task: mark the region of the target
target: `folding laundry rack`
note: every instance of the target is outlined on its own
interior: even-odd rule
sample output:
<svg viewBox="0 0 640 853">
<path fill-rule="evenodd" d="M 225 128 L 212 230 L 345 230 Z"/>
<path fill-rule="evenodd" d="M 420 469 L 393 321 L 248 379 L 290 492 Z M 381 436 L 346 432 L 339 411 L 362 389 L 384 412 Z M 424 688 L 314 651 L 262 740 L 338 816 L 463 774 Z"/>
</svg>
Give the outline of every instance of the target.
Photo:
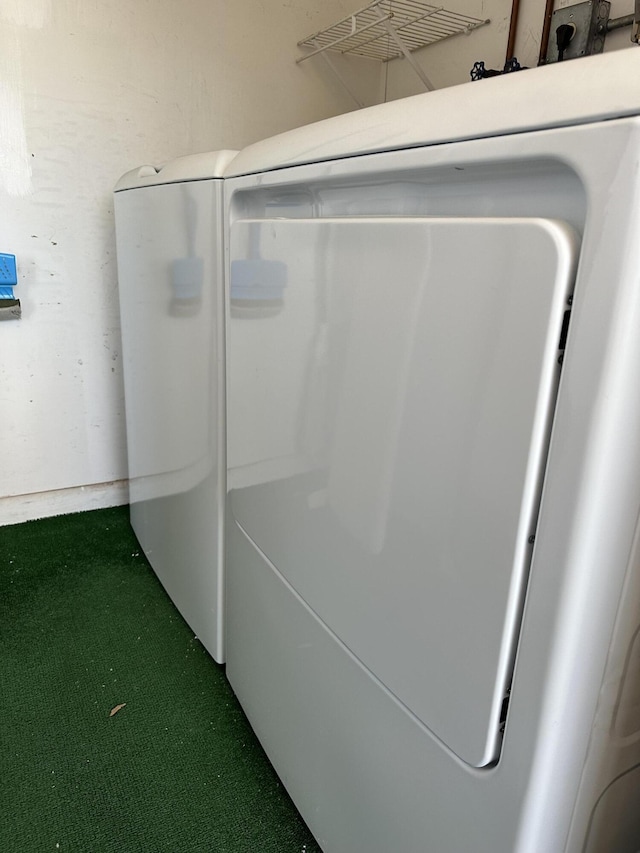
<svg viewBox="0 0 640 853">
<path fill-rule="evenodd" d="M 419 0 L 376 0 L 333 25 L 298 42 L 298 47 L 311 48 L 310 52 L 296 60 L 300 63 L 315 55 L 322 54 L 342 83 L 358 103 L 359 102 L 325 52 L 332 51 L 344 54 L 348 53 L 379 60 L 384 62 L 404 56 L 422 81 L 427 90 L 433 90 L 434 86 L 412 54 L 417 49 L 462 33 L 467 33 L 489 23 L 489 19 L 480 19 L 432 5 Z"/>
</svg>

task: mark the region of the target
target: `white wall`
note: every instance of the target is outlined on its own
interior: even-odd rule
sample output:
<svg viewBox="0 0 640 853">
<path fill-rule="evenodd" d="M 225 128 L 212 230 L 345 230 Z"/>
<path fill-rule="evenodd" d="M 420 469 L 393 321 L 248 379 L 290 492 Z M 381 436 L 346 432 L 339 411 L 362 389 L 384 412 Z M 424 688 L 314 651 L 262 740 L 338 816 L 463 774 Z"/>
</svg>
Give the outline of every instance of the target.
<svg viewBox="0 0 640 853">
<path fill-rule="evenodd" d="M 185 153 L 238 146 L 295 126 L 351 109 L 354 105 L 322 63 L 295 64 L 297 41 L 351 11 L 348 0 L 241 0 L 0 0 L 0 251 L 17 255 L 23 320 L 0 323 L 0 523 L 126 499 L 126 469 L 118 307 L 111 189 L 119 174 L 143 162 L 157 163 Z M 370 104 L 379 98 L 379 66 L 360 61 L 349 72 Z"/>
</svg>

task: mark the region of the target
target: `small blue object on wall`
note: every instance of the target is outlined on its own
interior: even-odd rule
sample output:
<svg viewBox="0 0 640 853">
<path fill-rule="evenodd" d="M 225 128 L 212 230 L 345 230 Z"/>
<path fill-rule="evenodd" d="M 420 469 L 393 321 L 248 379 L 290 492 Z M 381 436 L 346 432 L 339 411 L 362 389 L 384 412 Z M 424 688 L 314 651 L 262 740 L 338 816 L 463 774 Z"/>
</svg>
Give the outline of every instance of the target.
<svg viewBox="0 0 640 853">
<path fill-rule="evenodd" d="M 21 315 L 21 310 L 20 301 L 16 299 L 12 288 L 17 285 L 17 274 L 16 259 L 14 255 L 4 253 L 0 253 L 0 320 L 7 319 L 19 319 Z"/>
<path fill-rule="evenodd" d="M 0 287 L 12 287 L 17 285 L 17 275 L 16 260 L 15 256 L 10 254 L 0 253 Z"/>
</svg>

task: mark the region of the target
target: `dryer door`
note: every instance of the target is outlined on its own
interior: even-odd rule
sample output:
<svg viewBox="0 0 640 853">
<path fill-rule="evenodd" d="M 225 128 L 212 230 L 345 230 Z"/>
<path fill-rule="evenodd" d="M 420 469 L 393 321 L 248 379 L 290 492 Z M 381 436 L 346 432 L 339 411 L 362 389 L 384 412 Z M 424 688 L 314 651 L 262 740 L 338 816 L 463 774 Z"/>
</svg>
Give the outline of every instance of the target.
<svg viewBox="0 0 640 853">
<path fill-rule="evenodd" d="M 450 750 L 470 765 L 486 766 L 499 755 L 501 706 L 511 677 L 559 373 L 559 346 L 577 250 L 573 232 L 565 224 L 545 219 L 348 218 L 343 219 L 235 221 L 231 233 L 231 314 L 229 332 L 229 447 L 231 506 L 235 521 L 276 570 L 348 649 Z"/>
</svg>

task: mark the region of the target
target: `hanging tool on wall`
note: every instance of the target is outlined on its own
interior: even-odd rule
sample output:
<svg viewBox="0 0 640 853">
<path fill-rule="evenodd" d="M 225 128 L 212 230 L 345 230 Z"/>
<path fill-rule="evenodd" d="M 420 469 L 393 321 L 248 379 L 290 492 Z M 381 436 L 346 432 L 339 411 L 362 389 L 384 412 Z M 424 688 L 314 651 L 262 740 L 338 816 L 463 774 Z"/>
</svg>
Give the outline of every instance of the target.
<svg viewBox="0 0 640 853">
<path fill-rule="evenodd" d="M 16 260 L 15 256 L 10 254 L 0 253 L 0 320 L 20 319 L 21 315 L 21 309 L 20 300 L 15 297 L 13 289 L 17 284 L 17 273 Z"/>
</svg>

